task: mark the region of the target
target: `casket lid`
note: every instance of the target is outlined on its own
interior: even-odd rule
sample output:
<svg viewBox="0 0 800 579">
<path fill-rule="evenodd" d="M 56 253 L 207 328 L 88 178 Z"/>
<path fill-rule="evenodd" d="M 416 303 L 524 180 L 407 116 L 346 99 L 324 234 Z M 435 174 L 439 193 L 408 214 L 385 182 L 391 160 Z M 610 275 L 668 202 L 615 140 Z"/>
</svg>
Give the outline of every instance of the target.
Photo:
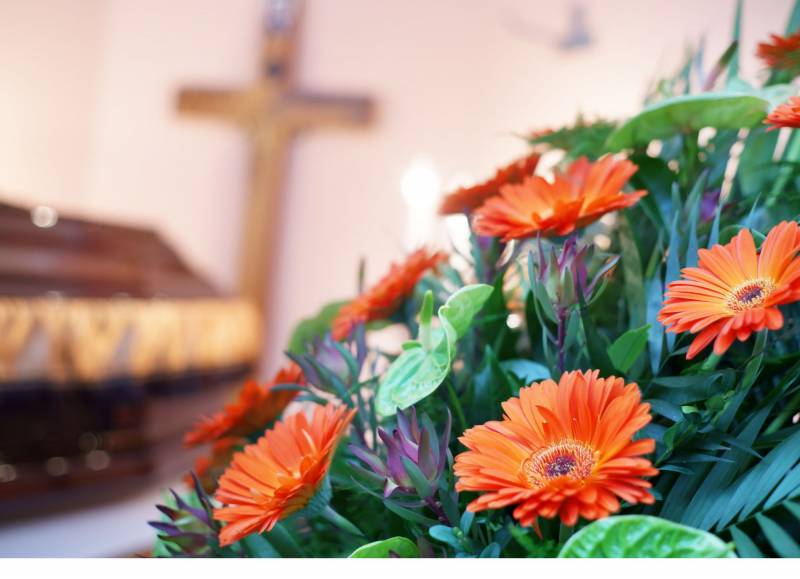
<svg viewBox="0 0 800 579">
<path fill-rule="evenodd" d="M 154 230 L 59 216 L 44 220 L 36 219 L 36 209 L 28 209 L 0 201 L 0 296 L 40 296 L 56 294 L 68 297 L 89 297 L 180 298 L 217 296 L 218 292 L 208 281 L 190 269 Z"/>
</svg>

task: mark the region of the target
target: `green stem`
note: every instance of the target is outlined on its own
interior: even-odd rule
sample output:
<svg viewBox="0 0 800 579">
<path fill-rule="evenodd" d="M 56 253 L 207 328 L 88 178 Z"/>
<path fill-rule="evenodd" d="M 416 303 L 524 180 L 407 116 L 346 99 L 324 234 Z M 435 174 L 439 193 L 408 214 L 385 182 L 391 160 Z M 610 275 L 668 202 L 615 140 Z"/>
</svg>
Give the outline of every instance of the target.
<svg viewBox="0 0 800 579">
<path fill-rule="evenodd" d="M 778 197 L 783 191 L 794 173 L 794 168 L 793 164 L 800 159 L 800 135 L 797 131 L 793 130 L 781 160 L 787 163 L 781 166 L 779 173 L 767 198 L 766 205 L 769 207 L 774 206 L 777 202 Z"/>
<path fill-rule="evenodd" d="M 719 355 L 712 353 L 704 362 L 701 367 L 702 370 L 710 372 L 715 370 L 717 366 L 721 359 Z"/>
<path fill-rule="evenodd" d="M 324 519 L 340 529 L 346 532 L 359 537 L 364 537 L 363 533 L 350 521 L 338 513 L 329 505 L 322 511 L 321 515 Z"/>
<path fill-rule="evenodd" d="M 304 553 L 292 535 L 282 523 L 277 523 L 265 536 L 281 555 L 296 558 L 304 557 Z"/>
<path fill-rule="evenodd" d="M 567 527 L 562 521 L 559 528 L 559 542 L 562 543 L 568 540 L 572 535 L 574 531 L 574 527 Z"/>
<path fill-rule="evenodd" d="M 431 327 L 433 311 L 433 294 L 431 290 L 428 290 L 424 296 L 423 302 L 420 315 L 419 330 L 419 341 L 425 351 L 430 351 L 432 348 L 432 329 Z"/>
<path fill-rule="evenodd" d="M 450 397 L 452 406 L 457 418 L 461 425 L 460 432 L 467 430 L 467 422 L 462 407 L 461 403 L 451 381 L 449 379 L 444 381 L 446 382 L 448 393 Z"/>
<path fill-rule="evenodd" d="M 771 434 L 779 430 L 784 424 L 788 420 L 795 414 L 800 411 L 800 391 L 793 396 L 776 417 L 764 431 L 764 435 Z"/>
</svg>

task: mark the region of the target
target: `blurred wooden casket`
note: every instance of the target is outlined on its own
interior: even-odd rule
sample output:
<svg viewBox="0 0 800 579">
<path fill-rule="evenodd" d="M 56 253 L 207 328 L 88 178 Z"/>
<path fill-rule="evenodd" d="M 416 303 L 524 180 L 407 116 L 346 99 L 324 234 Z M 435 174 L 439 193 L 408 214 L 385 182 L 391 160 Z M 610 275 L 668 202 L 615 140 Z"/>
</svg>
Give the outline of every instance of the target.
<svg viewBox="0 0 800 579">
<path fill-rule="evenodd" d="M 190 466 L 191 455 L 180 450 L 180 439 L 199 415 L 220 409 L 235 384 L 251 373 L 259 350 L 259 320 L 253 307 L 239 299 L 222 297 L 210 284 L 189 269 L 154 231 L 57 217 L 52 209 L 40 207 L 31 211 L 0 203 L 0 518 L 73 505 L 91 503 L 142 484 L 153 472 L 176 477 Z"/>
</svg>

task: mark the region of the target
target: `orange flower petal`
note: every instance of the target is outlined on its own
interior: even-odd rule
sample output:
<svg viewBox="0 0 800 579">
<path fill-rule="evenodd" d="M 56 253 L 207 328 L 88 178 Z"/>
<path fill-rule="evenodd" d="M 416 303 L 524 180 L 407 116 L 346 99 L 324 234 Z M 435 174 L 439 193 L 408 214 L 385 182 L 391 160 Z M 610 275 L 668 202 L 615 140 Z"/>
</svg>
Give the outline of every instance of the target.
<svg viewBox="0 0 800 579">
<path fill-rule="evenodd" d="M 475 213 L 474 227 L 477 234 L 501 238 L 505 241 L 533 236 L 537 234 L 545 236 L 562 236 L 595 221 L 606 213 L 634 205 L 647 191 L 637 191 L 624 195 L 621 190 L 638 168 L 628 160 L 616 160 L 609 155 L 592 164 L 583 157 L 572 163 L 565 174 L 556 173 L 552 184 L 540 177 L 530 176 L 517 183 L 507 184 L 501 187 L 499 195 L 490 197 Z"/>
<path fill-rule="evenodd" d="M 214 511 L 214 518 L 228 523 L 220 532 L 220 545 L 228 545 L 252 533 L 269 531 L 281 519 L 305 507 L 314 495 L 326 475 L 337 444 L 356 412 L 340 406 L 315 406 L 311 421 L 302 413 L 295 414 L 278 423 L 255 443 L 245 447 L 242 452 L 235 454 L 232 462 L 221 478 L 215 498 L 225 506 Z"/>
</svg>

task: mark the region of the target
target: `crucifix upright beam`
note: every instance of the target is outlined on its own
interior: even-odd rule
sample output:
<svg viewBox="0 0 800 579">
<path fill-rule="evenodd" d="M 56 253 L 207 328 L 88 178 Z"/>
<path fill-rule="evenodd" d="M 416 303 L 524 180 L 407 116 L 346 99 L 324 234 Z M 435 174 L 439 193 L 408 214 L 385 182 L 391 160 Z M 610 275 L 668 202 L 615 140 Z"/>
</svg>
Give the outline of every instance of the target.
<svg viewBox="0 0 800 579">
<path fill-rule="evenodd" d="M 323 94 L 304 91 L 295 87 L 292 74 L 298 42 L 302 4 L 301 0 L 267 0 L 266 5 L 265 32 L 258 80 L 251 86 L 238 90 L 187 88 L 179 91 L 177 107 L 181 113 L 222 119 L 234 124 L 246 132 L 252 144 L 252 176 L 246 209 L 244 238 L 242 244 L 239 277 L 240 293 L 254 302 L 266 320 L 270 286 L 269 282 L 276 242 L 276 218 L 281 208 L 281 193 L 289 146 L 299 132 L 317 127 L 354 127 L 368 125 L 373 115 L 373 102 L 367 97 Z"/>
</svg>

